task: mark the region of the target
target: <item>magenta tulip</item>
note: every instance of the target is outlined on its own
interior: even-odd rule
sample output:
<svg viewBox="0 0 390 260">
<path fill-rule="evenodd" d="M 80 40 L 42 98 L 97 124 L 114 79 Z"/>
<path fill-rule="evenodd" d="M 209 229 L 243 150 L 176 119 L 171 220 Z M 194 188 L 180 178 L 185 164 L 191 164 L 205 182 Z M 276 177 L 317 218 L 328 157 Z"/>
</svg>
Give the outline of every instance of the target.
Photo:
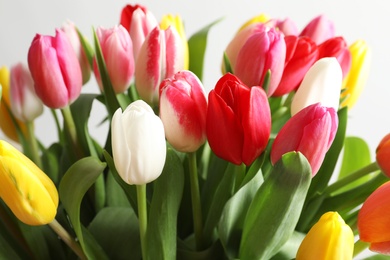
<svg viewBox="0 0 390 260">
<path fill-rule="evenodd" d="M 319 15 L 310 21 L 305 27 L 300 34 L 300 36 L 306 36 L 312 39 L 317 45 L 322 43 L 327 40 L 334 37 L 335 35 L 335 27 L 332 21 L 328 19 L 323 15 Z"/>
<path fill-rule="evenodd" d="M 349 47 L 343 37 L 334 37 L 332 38 L 327 40 L 318 46 L 319 55 L 319 59 L 326 57 L 335 57 L 341 66 L 343 78 L 346 76 L 350 69 L 352 61 L 352 57 L 350 52 Z"/>
<path fill-rule="evenodd" d="M 206 125 L 206 132 L 209 144 L 213 152 L 221 158 L 238 165 L 243 163 L 249 165 L 263 152 L 267 145 L 270 134 L 271 124 L 271 120 L 270 109 L 266 93 L 261 87 L 248 87 L 234 75 L 230 74 L 226 74 L 220 78 L 213 90 L 209 94 L 209 100 Z"/>
<path fill-rule="evenodd" d="M 326 153 L 330 147 L 334 139 L 338 125 L 338 119 L 336 111 L 332 108 L 325 107 L 317 103 L 305 108 L 289 119 L 279 132 L 276 137 L 272 146 L 271 153 L 271 160 L 274 165 L 285 153 L 293 151 L 300 152 L 307 158 L 311 166 L 313 178 L 318 171 L 322 163 Z"/>
<path fill-rule="evenodd" d="M 65 33 L 57 28 L 55 37 L 37 34 L 33 40 L 28 53 L 28 63 L 31 74 L 35 84 L 34 86 L 36 93 L 46 106 L 53 108 L 62 108 L 70 104 L 80 95 L 82 84 L 82 73 L 77 56 L 72 46 Z"/>
</svg>

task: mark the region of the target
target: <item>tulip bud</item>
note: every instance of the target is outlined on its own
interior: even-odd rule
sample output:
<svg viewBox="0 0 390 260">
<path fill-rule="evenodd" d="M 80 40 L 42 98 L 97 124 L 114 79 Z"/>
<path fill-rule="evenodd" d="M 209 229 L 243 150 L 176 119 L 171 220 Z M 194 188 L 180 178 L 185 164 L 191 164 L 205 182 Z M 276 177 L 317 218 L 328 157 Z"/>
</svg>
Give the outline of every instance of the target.
<svg viewBox="0 0 390 260">
<path fill-rule="evenodd" d="M 120 23 L 129 33 L 132 40 L 133 46 L 133 52 L 134 60 L 136 61 L 140 50 L 143 43 L 148 35 L 158 24 L 157 20 L 151 12 L 145 7 L 137 4 L 138 5 L 126 5 L 122 10 L 120 19 Z"/>
<path fill-rule="evenodd" d="M 339 102 L 342 80 L 342 73 L 340 65 L 335 58 L 322 58 L 315 63 L 309 70 L 304 77 L 292 101 L 291 108 L 291 114 L 294 115 L 307 106 L 320 102 L 324 106 L 333 108 L 337 111 L 339 106 Z"/>
<path fill-rule="evenodd" d="M 309 106 L 303 109 L 289 119 L 279 132 L 274 140 L 271 151 L 271 160 L 274 165 L 285 153 L 293 151 L 300 152 L 305 156 L 311 165 L 313 178 L 318 171 L 322 163 L 326 153 L 330 147 L 334 139 L 338 126 L 338 117 L 336 111 L 332 108 L 324 107 L 318 103 Z"/>
<path fill-rule="evenodd" d="M 376 189 L 366 200 L 359 211 L 357 219 L 357 224 L 360 240 L 371 244 L 369 250 L 386 255 L 390 255 L 390 217 L 389 219 L 390 211 L 390 180 Z"/>
<path fill-rule="evenodd" d="M 47 106 L 51 108 L 62 108 L 72 103 L 80 95 L 82 84 L 82 75 L 80 66 L 75 52 L 69 40 L 63 31 L 57 29 L 55 37 L 49 36 L 44 36 L 37 34 L 33 40 L 28 53 L 28 63 L 31 74 L 35 84 L 35 91 L 37 95 L 43 102 Z"/>
<path fill-rule="evenodd" d="M 390 177 L 390 159 L 389 161 L 390 155 L 390 134 L 387 134 L 380 142 L 376 150 L 376 160 L 383 173 L 387 176 Z"/>
<path fill-rule="evenodd" d="M 165 79 L 160 86 L 160 116 L 163 123 L 167 140 L 175 149 L 181 152 L 195 152 L 206 140 L 206 125 L 207 101 L 202 84 L 195 74 L 189 71 L 180 71 L 170 78 Z"/>
<path fill-rule="evenodd" d="M 316 44 L 320 44 L 329 39 L 334 37 L 335 35 L 335 27 L 333 23 L 333 22 L 328 19 L 323 15 L 319 15 L 310 21 L 305 27 L 300 34 L 300 36 L 306 36 L 312 39 Z"/>
<path fill-rule="evenodd" d="M 240 50 L 238 54 L 236 63 L 233 70 L 235 75 L 241 79 L 247 86 L 263 86 L 265 77 L 270 70 L 271 76 L 266 95 L 271 96 L 276 89 L 281 79 L 283 71 L 286 54 L 286 46 L 283 35 L 278 31 L 273 28 L 270 29 L 259 33 L 253 34 L 245 43 Z"/>
<path fill-rule="evenodd" d="M 115 93 L 121 93 L 127 90 L 130 86 L 131 80 L 134 74 L 134 63 L 132 43 L 129 35 L 123 26 L 119 25 L 112 28 L 106 29 L 101 27 L 97 28 L 97 37 L 99 41 L 109 77 Z M 101 90 L 103 90 L 100 74 L 95 60 L 94 65 L 94 71 Z"/>
<path fill-rule="evenodd" d="M 0 196 L 6 204 L 20 221 L 29 225 L 42 225 L 50 223 L 55 217 L 59 200 L 58 193 L 54 184 L 48 176 L 39 169 L 33 162 L 7 142 L 0 140 L 0 184 L 1 182 Z"/>
<path fill-rule="evenodd" d="M 239 32 L 250 26 L 254 24 L 262 23 L 263 24 L 270 20 L 270 18 L 265 14 L 260 14 L 258 15 L 253 17 L 244 23 L 240 28 L 238 32 Z"/>
<path fill-rule="evenodd" d="M 140 51 L 135 70 L 135 85 L 140 96 L 143 100 L 152 105 L 157 105 L 159 98 L 159 85 L 163 79 L 171 77 L 178 71 L 183 70 L 184 64 L 184 50 L 181 38 L 174 27 L 170 26 L 167 30 L 162 30 L 157 27 L 148 35 Z"/>
<path fill-rule="evenodd" d="M 34 83 L 29 70 L 20 62 L 11 68 L 11 78 L 10 82 L 11 88 L 10 99 L 11 109 L 15 117 L 24 122 L 31 122 L 43 113 L 43 105 L 40 99 L 36 96 L 34 88 Z"/>
<path fill-rule="evenodd" d="M 351 67 L 349 73 L 345 77 L 343 81 L 343 91 L 340 98 L 344 99 L 341 103 L 341 107 L 348 106 L 349 108 L 353 107 L 361 93 L 367 81 L 369 73 L 371 58 L 371 51 L 366 42 L 362 40 L 358 40 L 352 44 L 349 48 L 350 53 L 352 58 Z"/>
<path fill-rule="evenodd" d="M 166 155 L 166 144 L 165 140 L 164 127 L 160 118 L 155 115 L 151 107 L 142 100 L 137 100 L 129 105 L 122 114 L 120 107 L 114 114 L 111 122 L 112 137 L 112 147 L 114 163 L 119 174 L 126 183 L 139 185 L 148 183 L 159 177 L 162 172 L 165 163 Z"/>
<path fill-rule="evenodd" d="M 327 40 L 318 46 L 319 55 L 319 59 L 327 57 L 335 57 L 341 66 L 343 78 L 344 78 L 347 73 L 349 72 L 351 65 L 351 54 L 349 50 L 346 42 L 343 37 L 334 37 Z"/>
<path fill-rule="evenodd" d="M 265 24 L 270 27 L 276 28 L 283 33 L 284 36 L 288 36 L 292 35 L 294 36 L 298 36 L 298 30 L 297 26 L 293 20 L 289 18 L 287 18 L 283 20 L 277 19 L 272 19 L 266 22 Z"/>
<path fill-rule="evenodd" d="M 262 88 L 258 87 L 249 88 L 235 76 L 231 74 L 225 74 L 217 83 L 214 90 L 209 93 L 209 100 L 206 124 L 206 131 L 208 142 L 213 152 L 218 156 L 237 165 L 244 164 L 249 165 L 263 152 L 267 145 L 269 139 L 271 127 L 271 119 L 269 103 L 265 92 Z"/>
<path fill-rule="evenodd" d="M 325 260 L 335 259 L 340 260 L 350 260 L 353 258 L 354 242 L 354 235 L 351 229 L 337 212 L 327 212 L 321 216 L 320 220 L 312 227 L 302 242 L 298 250 L 296 258 L 298 260 L 314 259 Z"/>
</svg>

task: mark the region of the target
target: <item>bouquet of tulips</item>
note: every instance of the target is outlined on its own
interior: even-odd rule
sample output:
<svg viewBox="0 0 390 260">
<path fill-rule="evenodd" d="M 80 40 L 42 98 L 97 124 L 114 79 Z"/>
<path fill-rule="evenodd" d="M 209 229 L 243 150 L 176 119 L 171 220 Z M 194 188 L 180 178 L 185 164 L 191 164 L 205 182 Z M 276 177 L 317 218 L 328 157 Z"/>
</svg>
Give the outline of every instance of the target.
<svg viewBox="0 0 390 260">
<path fill-rule="evenodd" d="M 322 15 L 316 17 L 300 30 L 291 19 L 272 19 L 263 14 L 250 20 L 241 27 L 221 55 L 222 73 L 214 87 L 207 94 L 202 83 L 203 62 L 209 31 L 218 20 L 187 38 L 180 16 L 166 15 L 159 24 L 150 10 L 140 5 L 128 5 L 123 8 L 118 25 L 108 29 L 100 27 L 93 30 L 93 40 L 88 40 L 70 21 L 56 31 L 54 36 L 36 34 L 28 52 L 28 67 L 22 63 L 0 70 L 2 93 L 0 127 L 9 140 L 0 140 L 0 259 L 289 259 L 352 259 L 366 248 L 379 253 L 371 259 L 381 259 L 381 254 L 390 254 L 390 159 L 390 135 L 383 138 L 376 151 L 376 159 L 371 161 L 369 148 L 362 138 L 346 136 L 348 111 L 357 100 L 368 76 L 370 49 L 362 39 L 349 45 L 344 38 L 336 35 L 333 23 Z M 46 148 L 34 134 L 34 120 L 42 114 L 44 106 L 51 110 L 58 132 L 58 140 Z M 90 134 L 88 122 L 95 101 L 107 108 L 100 120 L 108 123 L 108 135 L 98 140 Z M 96 79 L 96 93 L 82 92 L 82 86 L 90 81 L 91 73 Z"/>
</svg>

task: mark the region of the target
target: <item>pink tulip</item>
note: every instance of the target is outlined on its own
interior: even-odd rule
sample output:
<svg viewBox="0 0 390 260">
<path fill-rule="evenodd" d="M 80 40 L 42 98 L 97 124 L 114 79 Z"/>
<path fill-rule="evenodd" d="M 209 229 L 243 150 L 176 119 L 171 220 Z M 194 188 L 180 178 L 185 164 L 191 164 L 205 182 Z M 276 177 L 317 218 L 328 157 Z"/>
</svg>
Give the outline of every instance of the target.
<svg viewBox="0 0 390 260">
<path fill-rule="evenodd" d="M 126 5 L 122 10 L 120 19 L 120 23 L 129 33 L 133 43 L 133 47 L 134 59 L 136 60 L 142 45 L 146 38 L 149 33 L 158 25 L 158 21 L 150 11 L 145 7 L 141 5 L 137 4 L 138 5 Z"/>
<path fill-rule="evenodd" d="M 274 165 L 285 153 L 292 151 L 301 152 L 308 160 L 311 166 L 313 178 L 318 171 L 322 163 L 326 153 L 330 147 L 334 139 L 338 125 L 338 119 L 336 111 L 332 108 L 325 107 L 317 103 L 305 108 L 289 119 L 279 132 L 276 137 L 272 146 L 271 153 L 271 160 Z"/>
<path fill-rule="evenodd" d="M 34 82 L 32 78 L 29 70 L 21 62 L 11 68 L 10 77 L 10 103 L 12 112 L 15 117 L 24 122 L 31 122 L 43 113 L 43 105 L 40 99 L 36 96 L 34 88 Z"/>
<path fill-rule="evenodd" d="M 271 127 L 271 117 L 269 103 L 265 91 L 260 87 L 248 87 L 233 74 L 228 73 L 221 77 L 213 90 L 209 93 L 209 101 L 207 114 L 206 129 L 207 138 L 212 151 L 221 158 L 235 164 L 239 165 L 243 163 L 249 166 L 263 152 L 267 145 L 269 139 Z"/>
<path fill-rule="evenodd" d="M 310 21 L 302 31 L 299 36 L 306 36 L 312 39 L 316 44 L 320 44 L 329 39 L 334 37 L 335 35 L 335 27 L 333 23 L 333 22 L 328 19 L 323 15 L 319 15 Z"/>
<path fill-rule="evenodd" d="M 195 74 L 190 71 L 180 71 L 169 78 L 165 79 L 160 86 L 160 117 L 163 123 L 167 140 L 175 149 L 181 152 L 195 152 L 206 140 L 206 125 L 207 101 L 202 84 Z"/>
<path fill-rule="evenodd" d="M 135 84 L 141 99 L 152 105 L 157 105 L 159 100 L 159 86 L 162 80 L 173 76 L 177 72 L 184 69 L 184 48 L 183 43 L 178 33 L 175 28 L 171 26 L 164 30 L 157 27 L 149 34 L 140 50 L 139 56 L 136 63 L 135 74 Z"/>
<path fill-rule="evenodd" d="M 286 45 L 284 39 L 283 34 L 272 28 L 271 29 L 258 33 L 253 34 L 245 43 L 238 54 L 236 63 L 233 70 L 235 75 L 239 77 L 247 86 L 262 86 L 267 73 L 270 69 L 271 75 L 270 82 L 268 86 L 267 96 L 271 96 L 276 89 L 281 79 L 283 71 L 286 53 Z"/>
<path fill-rule="evenodd" d="M 35 83 L 35 89 L 36 93 L 46 106 L 53 108 L 62 108 L 70 104 L 80 95 L 82 84 L 82 75 L 80 66 L 75 52 L 65 33 L 57 28 L 55 37 L 49 36 L 44 36 L 37 34 L 33 40 L 28 53 L 28 63 L 30 71 Z"/>
<path fill-rule="evenodd" d="M 283 20 L 279 19 L 272 19 L 266 22 L 265 25 L 271 27 L 276 28 L 284 34 L 284 36 L 288 36 L 292 35 L 296 36 L 299 34 L 297 25 L 295 23 L 292 19 L 288 18 L 287 18 Z"/>
<path fill-rule="evenodd" d="M 123 26 L 119 25 L 112 28 L 106 29 L 99 27 L 97 30 L 97 35 L 110 79 L 115 93 L 121 93 L 125 91 L 129 88 L 134 72 L 134 63 L 132 43 L 129 35 Z M 103 89 L 98 68 L 96 62 L 94 64 L 94 71 L 98 82 L 101 89 Z"/>
<path fill-rule="evenodd" d="M 343 78 L 346 76 L 350 69 L 352 61 L 352 57 L 347 44 L 344 38 L 342 37 L 334 37 L 332 38 L 327 40 L 318 46 L 319 55 L 319 59 L 326 57 L 335 57 L 338 61 L 341 67 L 342 71 Z"/>
</svg>

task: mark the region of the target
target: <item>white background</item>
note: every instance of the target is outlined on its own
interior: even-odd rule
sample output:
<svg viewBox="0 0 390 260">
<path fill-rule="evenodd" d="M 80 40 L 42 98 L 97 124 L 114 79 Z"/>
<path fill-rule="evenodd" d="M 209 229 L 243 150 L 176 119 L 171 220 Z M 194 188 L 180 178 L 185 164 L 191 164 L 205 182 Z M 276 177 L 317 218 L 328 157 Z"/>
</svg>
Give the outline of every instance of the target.
<svg viewBox="0 0 390 260">
<path fill-rule="evenodd" d="M 390 8 L 387 0 L 329 0 L 325 1 L 305 0 L 268 1 L 260 0 L 201 0 L 191 1 L 187 0 L 141 1 L 137 2 L 144 5 L 152 11 L 158 20 L 166 13 L 180 14 L 184 20 L 187 36 L 191 36 L 196 31 L 218 18 L 225 17 L 222 21 L 212 28 L 209 35 L 209 40 L 204 71 L 204 83 L 207 90 L 211 89 L 220 76 L 220 64 L 223 50 L 243 22 L 255 15 L 265 13 L 272 17 L 279 18 L 289 17 L 297 22 L 298 28 L 303 28 L 311 19 L 320 14 L 324 14 L 334 22 L 336 27 L 336 34 L 344 36 L 349 44 L 359 39 L 364 39 L 372 49 L 372 65 L 368 83 L 360 99 L 356 105 L 350 112 L 350 117 L 347 134 L 364 138 L 370 145 L 372 154 L 374 154 L 376 145 L 384 135 L 390 131 L 390 79 L 389 63 L 390 59 Z M 118 23 L 121 10 L 126 4 L 135 4 L 129 1 L 77 0 L 60 1 L 56 0 L 35 0 L 31 1 L 11 0 L 0 0 L 0 64 L 10 67 L 16 63 L 21 61 L 26 63 L 27 51 L 35 33 L 54 35 L 55 28 L 60 27 L 66 19 L 73 21 L 83 34 L 92 42 L 92 27 L 102 26 L 111 27 Z M 36 120 L 36 132 L 40 140 L 46 145 L 50 144 L 56 140 L 55 127 L 47 108 L 44 115 Z M 103 118 L 98 112 L 97 119 L 90 122 L 91 131 L 95 136 L 103 135 L 107 126 L 97 127 L 97 122 Z M 88 85 L 82 92 L 97 92 L 97 86 L 93 75 Z M 96 109 L 102 111 L 100 106 L 96 105 Z"/>
</svg>

